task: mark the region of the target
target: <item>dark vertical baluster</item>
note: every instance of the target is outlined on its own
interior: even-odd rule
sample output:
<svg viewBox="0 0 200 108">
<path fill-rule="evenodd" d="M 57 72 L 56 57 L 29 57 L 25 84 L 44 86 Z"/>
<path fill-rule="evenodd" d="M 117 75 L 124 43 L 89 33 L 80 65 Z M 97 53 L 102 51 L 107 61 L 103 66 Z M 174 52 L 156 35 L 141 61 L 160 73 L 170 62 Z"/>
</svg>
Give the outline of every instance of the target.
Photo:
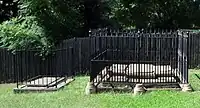
<svg viewBox="0 0 200 108">
<path fill-rule="evenodd" d="M 139 54 L 138 50 L 139 44 L 139 37 L 137 33 L 134 33 L 134 38 L 135 36 L 134 43 L 134 49 L 133 47 L 135 54 L 134 52 L 135 58 L 134 56 L 136 63 L 134 63 L 132 67 L 134 68 L 132 69 L 136 72 L 134 72 L 137 77 L 138 78 L 134 78 L 136 79 L 136 83 L 140 83 L 140 79 L 138 74 L 139 72 L 138 66 L 139 62 L 138 63 L 139 58 Z"/>
<path fill-rule="evenodd" d="M 17 55 L 18 63 L 18 86 L 19 84 L 20 86 L 22 73 L 21 68 L 22 65 L 21 60 L 22 62 L 21 55 L 21 51 L 18 51 L 18 57 Z"/>
<path fill-rule="evenodd" d="M 193 47 L 194 49 L 193 43 L 194 45 L 193 41 L 194 43 L 193 39 L 194 35 L 193 33 L 190 39 L 191 39 L 191 45 L 190 50 L 191 54 L 190 55 L 192 60 L 190 60 L 190 62 L 192 66 L 193 69 L 194 67 L 193 68 L 194 64 L 194 51 Z"/>
<path fill-rule="evenodd" d="M 45 68 L 44 66 L 45 70 L 46 75 L 45 73 L 46 80 L 47 88 L 49 88 L 49 83 L 52 83 L 50 82 L 52 81 L 49 82 L 49 81 L 52 77 L 53 76 L 49 75 L 49 69 L 48 64 L 49 60 L 48 56 L 45 56 L 44 60 L 45 58 Z"/>
<path fill-rule="evenodd" d="M 114 52 L 115 38 L 113 36 L 112 30 L 110 30 L 111 42 L 112 40 L 111 49 L 111 60 L 110 58 L 111 62 L 111 70 L 113 73 L 114 69 L 113 61 L 114 57 Z M 108 81 L 113 81 L 113 76 L 111 76 L 112 78 Z"/>
<path fill-rule="evenodd" d="M 70 55 L 71 61 L 70 59 L 71 63 L 70 61 L 71 67 L 71 71 L 70 69 L 71 75 L 69 76 L 74 77 L 75 76 L 74 65 L 73 53 L 74 55 L 73 50 L 73 48 L 71 46 L 69 53 L 70 51 Z"/>
<path fill-rule="evenodd" d="M 181 68 L 182 72 L 182 79 L 183 83 L 185 83 L 185 79 L 183 78 L 185 78 L 184 67 L 184 53 L 183 49 L 184 45 L 183 46 L 184 42 L 184 32 L 182 32 L 181 41 L 181 51 L 182 55 L 181 53 L 182 57 L 181 60 L 182 64 L 181 62 L 182 66 L 181 65 L 182 69 Z"/>
<path fill-rule="evenodd" d="M 141 43 L 142 45 L 141 40 L 141 34 L 139 32 L 139 38 L 137 39 L 139 39 L 138 52 L 137 51 L 138 55 L 138 70 L 139 80 L 140 78 L 139 82 L 142 83 L 141 75 L 141 71 L 140 66 L 141 64 L 140 63 L 141 55 L 140 57 L 141 51 Z M 139 31 L 140 31 L 140 30 L 139 29 Z"/>
<path fill-rule="evenodd" d="M 20 66 L 19 61 L 19 51 L 17 51 L 16 54 L 16 62 L 17 66 L 16 64 L 17 69 L 16 74 L 17 74 L 16 79 L 17 77 L 17 88 L 19 88 L 19 84 L 20 80 L 19 79 L 20 73 L 20 69 L 19 64 Z"/>
<path fill-rule="evenodd" d="M 94 82 L 94 81 L 92 79 L 93 74 L 92 67 L 92 60 L 91 62 L 92 56 L 91 58 L 92 54 L 92 47 L 91 49 L 92 45 L 91 46 L 92 42 L 90 41 L 92 41 L 91 32 L 89 30 L 89 48 L 90 58 L 89 56 L 90 64 L 90 73 L 89 71 L 90 75 L 90 82 L 95 83 Z M 68 57 L 69 59 L 69 56 Z M 92 81 L 93 81 L 93 82 L 92 82 Z"/>
<path fill-rule="evenodd" d="M 123 57 L 122 44 L 123 38 L 121 37 L 122 35 L 121 31 L 119 31 L 118 40 L 118 45 L 120 45 L 119 48 L 120 51 L 118 52 L 120 60 L 118 62 L 119 66 L 118 66 L 120 70 L 119 71 L 119 75 L 122 71 L 124 66 L 122 65 L 125 65 L 119 62 L 122 61 L 123 61 L 122 55 Z M 119 76 L 119 81 L 120 79 L 119 83 L 120 82 L 122 81 L 122 77 L 124 76 Z M 120 63 L 120 64 L 119 65 L 119 63 Z"/>
<path fill-rule="evenodd" d="M 14 69 L 15 69 L 14 56 L 15 55 L 11 52 L 10 51 L 11 55 L 11 61 L 12 69 L 11 70 L 12 74 L 11 79 L 12 77 L 12 82 L 15 83 L 16 83 L 15 75 L 16 76 Z M 1 55 L 0 54 L 0 56 L 1 56 Z M 1 82 L 1 81 L 0 80 L 0 82 Z"/>
<path fill-rule="evenodd" d="M 130 78 L 129 80 L 130 76 L 130 68 L 129 70 L 130 66 L 130 60 L 131 56 L 130 58 L 131 54 L 130 43 L 129 42 L 131 38 L 130 37 L 128 33 L 130 32 L 126 31 L 127 35 L 126 40 L 127 38 L 126 42 L 128 43 L 124 43 L 128 45 L 127 51 L 128 61 L 127 69 L 124 70 L 128 72 L 127 73 L 128 77 L 126 81 L 127 81 L 128 84 L 130 80 Z M 133 83 L 132 81 L 131 83 Z"/>
<path fill-rule="evenodd" d="M 79 56 L 78 58 L 79 58 L 78 63 L 79 67 L 78 65 L 79 69 L 79 72 L 83 73 L 82 72 L 82 62 L 83 64 L 81 53 L 82 55 L 82 40 L 80 40 L 78 41 L 79 49 L 78 50 L 79 54 L 78 52 Z"/>
<path fill-rule="evenodd" d="M 145 45 L 145 49 L 144 50 L 145 54 L 144 52 L 145 58 L 144 62 L 145 61 L 146 61 L 145 65 L 146 65 L 144 69 L 145 73 L 144 72 L 145 78 L 146 82 L 149 83 L 149 79 L 146 79 L 146 77 L 147 77 L 151 76 L 145 72 L 150 72 L 151 70 L 149 67 L 148 54 L 148 35 L 145 30 L 145 32 L 144 32 L 145 36 L 145 43 L 144 41 Z"/>
<path fill-rule="evenodd" d="M 188 46 L 189 44 L 188 49 L 188 56 L 189 54 L 188 59 L 188 63 L 190 69 L 191 67 L 191 49 L 190 51 L 191 47 L 191 40 L 190 42 L 191 38 L 191 34 L 188 38 Z"/>
<path fill-rule="evenodd" d="M 2 65 L 3 69 L 2 68 L 3 72 L 3 79 L 2 77 L 3 81 L 4 84 L 6 80 L 6 76 L 4 75 L 6 75 L 5 66 L 6 61 L 5 58 L 6 53 L 5 55 L 6 52 L 4 51 L 7 49 L 3 49 L 3 67 Z"/>
<path fill-rule="evenodd" d="M 149 66 L 148 68 L 149 64 L 148 62 L 145 62 L 148 61 L 148 53 L 147 55 L 148 41 L 147 42 L 148 38 L 147 35 L 144 31 L 144 47 L 143 45 L 144 49 L 143 52 L 145 57 L 144 60 L 145 61 L 144 66 L 143 70 L 144 72 L 144 79 L 145 83 L 148 83 L 148 79 L 146 80 L 146 75 L 147 75 L 147 77 L 150 75 L 146 74 L 146 73 L 146 72 L 150 71 Z"/>
<path fill-rule="evenodd" d="M 3 79 L 2 73 L 3 75 L 2 67 L 2 63 L 0 63 L 0 72 L 1 70 L 2 74 L 0 74 L 0 85 L 3 81 L 3 80 L 2 77 Z M 0 61 L 2 61 L 3 63 L 2 56 L 2 49 L 0 47 Z"/>
<path fill-rule="evenodd" d="M 57 84 L 58 74 L 58 70 L 57 72 L 58 67 L 57 60 L 59 51 L 55 50 L 55 57 L 54 62 L 55 66 L 54 71 L 56 75 L 56 78 L 55 79 Z M 57 89 L 57 85 L 56 83 L 56 87 Z"/>
<path fill-rule="evenodd" d="M 31 57 L 31 61 L 28 62 L 34 61 L 33 62 L 31 65 L 31 69 L 32 67 L 31 71 L 33 68 L 33 70 L 32 73 L 33 71 L 32 75 L 33 77 L 36 76 L 37 70 L 37 66 L 38 62 L 37 64 L 37 58 L 35 56 L 35 51 L 30 51 Z M 34 84 L 35 84 L 35 83 L 34 82 Z"/>
<path fill-rule="evenodd" d="M 199 59 L 200 53 L 200 47 L 199 42 L 200 44 L 200 38 L 198 33 L 197 38 L 198 36 L 197 40 L 197 44 L 195 45 L 198 45 L 197 52 L 198 50 L 197 54 L 197 58 L 198 60 L 197 61 L 197 65 L 199 69 L 200 65 L 200 57 Z"/>
<path fill-rule="evenodd" d="M 190 33 L 188 31 L 186 39 L 186 44 L 185 42 L 186 46 L 185 50 L 187 50 L 184 52 L 188 53 L 185 55 L 187 56 L 185 61 L 186 63 L 185 62 L 186 67 L 186 71 L 185 69 L 186 73 L 186 83 L 189 83 L 188 78 L 188 70 L 189 66 L 188 61 L 189 56 L 188 58 L 189 51 L 188 50 L 189 44 L 189 40 L 188 40 L 190 36 Z M 199 48 L 198 50 L 200 50 Z"/>
<path fill-rule="evenodd" d="M 0 63 L 0 70 L 2 73 L 1 75 L 0 73 L 0 83 L 3 83 L 3 74 L 4 74 L 3 71 L 3 49 L 0 49 L 0 61 L 2 61 L 2 63 Z"/>
<path fill-rule="evenodd" d="M 119 41 L 118 31 L 115 31 L 115 35 L 114 35 L 116 39 L 116 43 L 115 47 L 116 47 L 115 55 L 116 55 L 114 60 L 118 62 L 116 63 L 117 71 L 116 69 L 117 74 L 117 83 L 118 81 L 118 77 L 119 69 L 119 65 L 118 60 L 120 60 L 121 59 L 119 55 L 120 55 L 120 50 L 119 46 L 120 48 Z M 113 81 L 116 81 L 116 80 L 115 76 Z"/>
<path fill-rule="evenodd" d="M 150 28 L 149 35 L 149 51 L 148 49 L 149 57 L 149 61 L 152 61 L 152 64 L 150 66 L 152 72 L 153 70 L 155 75 L 155 72 L 153 68 L 153 58 L 152 60 L 153 56 L 152 57 L 153 53 L 152 42 L 152 37 L 151 33 L 152 35 L 151 30 Z M 152 81 L 155 79 L 149 79 L 149 82 L 152 83 Z"/>
<path fill-rule="evenodd" d="M 179 51 L 180 41 L 178 33 L 176 34 L 177 38 L 177 43 L 178 57 L 178 67 L 177 72 L 180 82 L 183 82 L 181 80 L 180 73 L 181 69 L 180 71 L 180 56 Z"/>
<path fill-rule="evenodd" d="M 64 69 L 63 71 L 64 67 L 64 64 L 62 64 L 66 62 L 64 62 L 65 60 L 65 58 L 63 52 L 64 54 L 65 49 L 63 47 L 63 43 L 61 47 L 62 48 L 61 55 L 61 76 L 64 77 Z"/>
<path fill-rule="evenodd" d="M 198 66 L 198 54 L 197 54 L 198 46 L 197 46 L 198 44 L 197 44 L 197 40 L 196 39 L 194 41 L 195 44 L 194 44 L 194 48 L 195 50 L 194 50 L 194 56 L 195 56 L 195 68 Z M 195 38 L 197 38 L 197 34 Z M 196 45 L 196 46 L 195 46 Z"/>
<path fill-rule="evenodd" d="M 178 40 L 179 44 L 178 43 L 179 47 L 178 45 L 179 55 L 179 76 L 182 84 L 183 83 L 184 83 L 182 79 L 182 74 L 183 76 L 182 71 L 182 58 L 181 45 L 182 47 L 181 43 L 182 45 L 181 41 L 182 43 L 181 39 L 182 33 L 179 35 L 178 36 L 179 42 Z M 180 37 L 180 35 L 181 35 L 181 36 Z"/>
<path fill-rule="evenodd" d="M 14 71 L 17 85 L 17 88 L 19 88 L 18 83 L 18 77 L 19 73 L 18 68 L 18 52 L 16 50 L 14 57 Z"/>
<path fill-rule="evenodd" d="M 28 75 L 29 73 L 27 71 L 27 65 L 28 67 L 27 60 L 27 50 L 24 50 L 23 53 L 23 59 L 24 57 L 23 63 L 24 61 L 23 66 L 23 71 L 25 76 L 24 79 L 26 86 L 27 84 L 28 79 Z"/>
<path fill-rule="evenodd" d="M 102 60 L 103 60 L 104 56 L 105 58 L 105 53 L 101 53 L 105 50 L 102 50 L 102 42 L 104 41 L 103 38 L 105 37 L 102 37 L 102 32 L 100 32 L 100 36 L 98 37 L 99 39 L 98 43 L 99 47 L 98 45 L 99 50 L 99 54 L 101 54 L 99 59 Z M 104 75 L 105 75 L 104 68 L 104 67 L 100 70 L 100 76 L 102 78 L 99 78 L 103 81 L 104 80 L 102 80 Z M 101 63 L 105 66 L 106 63 Z M 98 78 L 98 75 L 97 76 L 96 79 Z M 97 73 L 98 74 L 99 74 L 99 73 Z M 97 82 L 98 82 L 98 81 L 97 80 Z"/>
<path fill-rule="evenodd" d="M 64 53 L 64 59 L 65 61 L 63 65 L 64 67 L 64 73 L 65 81 L 67 81 L 68 74 L 68 70 L 69 66 L 68 64 L 67 66 L 65 65 L 69 63 L 67 62 L 69 57 L 68 58 L 67 48 L 65 46 L 64 50 L 65 48 Z"/>
<path fill-rule="evenodd" d="M 23 69 L 23 58 L 22 60 L 23 55 L 22 57 L 23 51 L 20 51 L 20 58 L 18 59 L 22 59 L 20 61 L 20 74 L 19 79 L 20 77 L 20 83 L 24 82 L 23 81 L 24 76 L 23 72 L 24 74 Z"/>
<path fill-rule="evenodd" d="M 10 65 L 10 55 L 8 50 L 6 51 L 7 53 L 6 55 L 7 59 L 6 63 L 7 61 L 6 66 L 7 75 L 5 76 L 7 76 L 6 81 L 6 83 L 9 83 L 10 79 L 10 73 L 11 75 L 10 68 L 11 68 Z"/>
<path fill-rule="evenodd" d="M 5 53 L 6 51 L 5 56 L 5 82 L 3 83 L 7 83 L 9 78 L 8 74 L 10 73 L 8 73 L 9 71 L 7 67 L 9 59 L 8 58 L 8 52 L 6 48 Z"/>
<path fill-rule="evenodd" d="M 175 76 L 178 77 L 178 71 L 177 73 L 178 69 L 178 61 L 179 63 L 178 58 L 178 39 L 177 35 L 174 35 L 175 39 L 175 46 L 176 44 L 175 49 L 175 63 L 174 61 L 175 69 Z"/>
<path fill-rule="evenodd" d="M 55 53 L 55 52 L 51 50 L 49 51 L 53 54 L 48 57 L 52 57 L 50 59 L 50 76 L 55 76 L 54 72 L 55 64 L 54 66 Z M 51 81 L 52 83 L 52 79 L 51 77 Z"/>
<path fill-rule="evenodd" d="M 170 66 L 169 64 L 170 67 L 167 66 L 167 70 L 164 72 L 167 72 L 167 76 L 168 75 L 168 71 L 170 71 L 170 74 L 169 74 L 171 77 L 174 72 L 173 73 L 173 68 L 176 63 L 175 60 L 176 62 L 176 37 L 174 36 L 175 37 L 171 37 L 174 35 L 172 35 L 167 39 L 170 39 L 166 42 L 169 43 L 171 43 L 173 46 L 171 51 L 168 47 L 166 51 L 170 52 L 170 54 L 169 55 L 165 55 L 167 56 L 167 60 L 166 61 L 168 60 L 168 56 L 169 56 L 169 60 Z M 173 77 L 172 76 L 170 81 L 171 83 L 173 78 Z M 172 58 L 172 62 L 171 64 L 171 60 Z M 167 81 L 169 81 L 168 79 Z M 172 41 L 169 41 L 170 40 Z"/>
<path fill-rule="evenodd" d="M 159 36 L 157 35 L 157 31 L 155 28 L 155 32 L 154 45 L 156 53 L 155 51 L 154 55 L 155 53 L 155 59 L 154 60 L 156 68 L 156 72 L 159 74 L 160 73 L 159 70 Z M 159 78 L 156 82 L 157 84 L 159 82 Z"/>
<path fill-rule="evenodd" d="M 162 45 L 161 47 L 162 42 L 162 38 L 161 33 L 160 35 L 158 31 L 159 46 L 159 61 L 158 59 L 159 67 L 159 74 L 161 75 L 160 82 L 158 83 L 162 82 L 162 75 L 161 68 L 162 62 L 161 64 L 162 60 L 162 47 L 161 49 Z"/>
<path fill-rule="evenodd" d="M 164 78 L 165 76 L 164 77 L 165 69 L 164 71 L 165 66 L 164 59 L 164 53 L 165 49 L 163 43 L 165 42 L 166 34 L 162 34 L 162 32 L 160 33 L 161 35 L 161 45 L 160 43 L 161 47 L 159 48 L 161 48 L 160 52 L 161 50 L 161 59 L 160 57 L 161 61 L 161 72 L 162 78 L 163 76 L 164 81 L 161 82 L 166 82 L 166 80 L 168 81 L 168 76 L 167 79 L 166 79 Z"/>
</svg>

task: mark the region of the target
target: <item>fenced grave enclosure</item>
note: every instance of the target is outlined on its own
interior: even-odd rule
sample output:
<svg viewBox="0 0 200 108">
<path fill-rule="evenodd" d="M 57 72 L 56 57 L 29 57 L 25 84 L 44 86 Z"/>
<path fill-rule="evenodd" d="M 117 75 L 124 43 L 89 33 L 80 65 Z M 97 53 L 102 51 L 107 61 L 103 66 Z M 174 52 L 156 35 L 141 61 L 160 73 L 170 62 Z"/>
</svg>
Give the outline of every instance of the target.
<svg viewBox="0 0 200 108">
<path fill-rule="evenodd" d="M 137 30 L 119 30 L 97 29 L 89 33 L 90 37 L 74 38 L 68 39 L 61 42 L 55 47 L 57 48 L 51 50 L 49 55 L 41 58 L 37 53 L 41 51 L 35 50 L 26 50 L 16 51 L 14 54 L 5 48 L 0 48 L 0 84 L 9 83 L 17 83 L 17 87 L 13 90 L 19 91 L 34 90 L 36 88 L 40 88 L 40 90 L 57 90 L 64 82 L 68 83 L 75 75 L 90 75 L 90 83 L 97 88 L 116 88 L 120 86 L 127 88 L 132 88 L 139 83 L 145 84 L 146 87 L 151 87 L 155 85 L 161 85 L 164 87 L 178 88 L 180 84 L 188 84 L 188 68 L 194 69 L 200 66 L 200 34 L 185 30 L 176 31 L 178 30 L 151 30 L 147 31 Z"/>
<path fill-rule="evenodd" d="M 179 84 L 188 84 L 188 66 L 187 62 L 188 48 L 188 39 L 189 33 L 177 31 L 170 30 L 162 31 L 126 31 L 104 30 L 95 30 L 91 32 L 90 40 L 91 38 L 91 49 L 96 49 L 96 45 L 99 48 L 94 55 L 92 55 L 90 63 L 90 85 L 97 89 L 112 88 L 122 88 L 133 89 L 136 84 L 143 84 L 147 87 L 158 86 L 166 88 L 170 87 L 173 88 L 180 88 Z"/>
<path fill-rule="evenodd" d="M 72 70 L 73 68 L 72 62 L 73 56 L 72 58 L 73 52 L 73 48 L 66 48 L 68 49 L 51 50 L 50 55 L 43 57 L 36 54 L 40 52 L 36 50 L 22 51 L 16 51 L 13 55 L 13 67 L 16 75 L 17 88 L 14 89 L 14 92 L 23 92 L 38 91 L 36 92 L 45 91 L 56 91 L 62 88 L 67 84 L 73 81 L 74 74 Z"/>
</svg>

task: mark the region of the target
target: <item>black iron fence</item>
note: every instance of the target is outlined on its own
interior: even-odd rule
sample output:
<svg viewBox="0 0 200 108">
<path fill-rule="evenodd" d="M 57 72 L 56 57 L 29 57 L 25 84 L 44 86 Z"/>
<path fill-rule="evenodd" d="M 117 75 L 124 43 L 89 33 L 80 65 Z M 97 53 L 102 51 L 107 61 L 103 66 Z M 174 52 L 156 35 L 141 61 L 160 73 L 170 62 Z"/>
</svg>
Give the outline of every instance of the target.
<svg viewBox="0 0 200 108">
<path fill-rule="evenodd" d="M 102 31 L 95 32 L 90 37 L 92 42 L 91 49 L 98 49 L 94 47 L 99 45 L 98 51 L 96 51 L 96 56 L 91 59 L 90 74 L 90 81 L 97 87 L 102 84 L 107 83 L 112 85 L 112 83 L 133 83 L 131 84 L 140 83 L 188 83 L 188 72 L 187 57 L 188 47 L 187 49 L 188 44 L 187 43 L 189 34 L 182 32 L 175 31 L 153 32 L 147 32 L 139 33 L 141 32 L 113 31 Z M 92 41 L 97 40 L 99 41 Z"/>
<path fill-rule="evenodd" d="M 47 86 L 53 86 L 53 84 L 54 82 L 56 86 L 56 83 L 64 78 L 63 80 L 74 76 L 74 71 L 73 61 L 74 63 L 73 56 L 73 48 L 68 48 L 64 49 L 59 49 L 51 51 L 51 55 L 46 56 L 45 58 L 35 54 L 39 52 L 37 51 L 32 50 L 26 51 L 18 51 L 13 55 L 13 59 L 14 65 L 13 64 L 14 70 L 14 72 L 16 76 L 17 85 L 28 85 L 26 84 L 32 85 L 36 85 L 41 86 L 45 84 Z M 38 80 L 33 80 L 36 79 Z"/>
<path fill-rule="evenodd" d="M 189 37 L 188 43 L 189 45 L 189 49 L 188 53 L 189 52 L 188 56 L 189 62 L 188 61 L 189 65 L 189 68 L 193 69 L 194 68 L 200 68 L 200 33 L 191 33 Z"/>
<path fill-rule="evenodd" d="M 90 60 L 99 54 L 106 55 L 106 57 L 112 56 L 116 58 L 120 58 L 121 57 L 127 59 L 139 59 L 140 63 L 142 61 L 158 60 L 160 59 L 162 64 L 167 60 L 171 60 L 171 64 L 174 59 L 178 60 L 169 55 L 175 55 L 175 43 L 176 39 L 170 37 L 174 31 L 170 30 L 162 31 L 150 31 L 154 33 L 154 34 L 150 36 L 150 35 L 144 33 L 144 31 L 140 32 L 134 30 L 134 32 L 130 30 L 120 32 L 118 31 L 112 31 L 112 33 L 105 33 L 109 31 L 105 29 L 103 33 L 102 30 L 98 30 L 95 32 L 91 33 L 91 35 L 96 35 L 96 37 L 73 38 L 62 42 L 57 46 L 57 50 L 51 51 L 55 53 L 51 55 L 44 60 L 35 54 L 36 51 L 25 51 L 17 52 L 15 56 L 10 52 L 6 49 L 0 49 L 0 83 L 12 83 L 18 81 L 16 80 L 21 80 L 29 78 L 33 76 L 38 73 L 49 74 L 54 74 L 58 72 L 70 74 L 68 73 L 72 72 L 75 74 L 88 74 L 90 69 Z M 188 55 L 188 63 L 190 68 L 196 68 L 200 66 L 200 43 L 199 45 L 200 39 L 200 34 L 196 33 L 190 33 L 188 43 L 189 44 Z M 171 44 L 161 44 L 167 49 L 163 49 L 158 47 L 155 48 L 156 45 L 163 41 Z M 22 71 L 20 76 L 16 77 L 16 70 Z M 126 55 L 122 55 L 116 54 L 113 52 L 128 53 Z M 160 35 L 165 36 L 169 37 L 165 39 L 159 39 Z M 163 56 L 166 58 L 161 58 L 156 55 L 160 55 L 157 53 L 161 53 L 161 57 Z M 140 33 L 141 37 L 137 39 L 137 33 Z M 155 39 L 149 38 L 152 37 L 157 37 L 159 41 Z M 136 48 L 138 44 L 141 48 Z M 112 50 L 114 49 L 124 49 L 122 50 Z M 14 63 L 18 60 L 18 64 Z M 62 64 L 61 67 L 58 63 Z M 174 36 L 178 36 L 175 33 Z M 140 52 L 146 52 L 144 53 L 138 53 Z M 156 56 L 148 56 L 150 55 L 154 55 Z M 27 78 L 24 76 L 28 75 Z M 135 35 L 131 37 L 130 35 Z M 148 47 L 144 45 L 150 46 Z"/>
<path fill-rule="evenodd" d="M 36 81 L 32 82 L 30 82 L 34 79 L 42 77 L 40 83 L 42 82 L 46 84 L 47 84 L 53 81 L 52 80 L 59 81 L 60 78 L 66 78 L 73 77 L 75 74 L 74 59 L 73 54 L 74 52 L 72 47 L 67 47 L 69 48 L 62 49 L 52 50 L 50 54 L 50 55 L 43 57 L 38 55 L 39 51 L 35 50 L 31 50 L 25 51 L 27 50 L 21 51 L 17 51 L 14 53 L 11 52 L 6 49 L 1 49 L 2 52 L 0 54 L 1 54 L 0 73 L 1 71 L 0 78 L 0 83 L 17 83 L 17 86 L 29 83 L 37 83 Z M 44 77 L 50 77 L 45 79 Z"/>
</svg>

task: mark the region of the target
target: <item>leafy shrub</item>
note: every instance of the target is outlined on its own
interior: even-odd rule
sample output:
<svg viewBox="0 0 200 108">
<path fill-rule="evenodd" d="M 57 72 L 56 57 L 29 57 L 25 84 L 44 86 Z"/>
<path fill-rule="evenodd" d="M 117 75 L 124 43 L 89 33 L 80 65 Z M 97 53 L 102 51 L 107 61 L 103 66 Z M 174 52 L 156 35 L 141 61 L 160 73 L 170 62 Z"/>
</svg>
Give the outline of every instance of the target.
<svg viewBox="0 0 200 108">
<path fill-rule="evenodd" d="M 5 21 L 1 24 L 0 25 L 0 47 L 5 47 L 9 49 L 14 51 L 16 50 L 20 50 L 35 49 L 40 50 L 40 54 L 47 54 L 50 48 L 52 48 L 53 45 L 50 40 L 45 35 L 43 28 L 40 27 L 35 19 L 35 17 L 29 16 L 28 17 L 18 18 L 12 18 L 11 20 Z"/>
<path fill-rule="evenodd" d="M 83 18 L 82 14 L 84 14 L 80 12 L 82 6 L 81 3 L 82 0 L 81 1 L 67 0 L 20 0 L 19 5 L 19 15 L 24 16 L 35 16 L 41 27 L 42 26 L 44 29 L 45 33 L 49 33 L 48 34 L 47 36 L 53 38 L 55 42 L 56 41 L 61 41 L 65 39 L 71 38 L 77 34 L 79 34 L 79 32 L 77 32 L 83 25 Z"/>
</svg>

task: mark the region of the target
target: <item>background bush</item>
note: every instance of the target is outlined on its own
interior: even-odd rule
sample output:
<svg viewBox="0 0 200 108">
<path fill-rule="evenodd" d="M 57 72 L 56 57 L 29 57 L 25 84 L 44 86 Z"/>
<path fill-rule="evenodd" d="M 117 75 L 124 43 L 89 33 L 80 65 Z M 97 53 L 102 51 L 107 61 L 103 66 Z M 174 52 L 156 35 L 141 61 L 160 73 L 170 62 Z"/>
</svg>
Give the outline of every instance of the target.
<svg viewBox="0 0 200 108">
<path fill-rule="evenodd" d="M 46 37 L 43 29 L 39 25 L 38 27 L 38 23 L 35 19 L 35 17 L 29 16 L 30 17 L 17 18 L 13 18 L 7 21 L 4 21 L 0 26 L 0 43 L 1 47 L 5 47 L 11 50 L 31 49 L 37 49 L 42 51 L 39 53 L 43 54 L 48 53 L 48 51 L 51 47 L 52 49 L 53 44 L 51 41 L 51 39 Z"/>
<path fill-rule="evenodd" d="M 69 38 L 76 37 L 83 37 L 88 36 L 89 29 L 104 28 L 104 27 L 117 28 L 200 28 L 200 0 L 8 0 L 0 0 L 0 22 L 5 21 L 1 25 L 0 42 L 0 46 L 5 47 L 9 47 L 9 49 L 32 49 L 36 48 L 44 51 L 55 45 L 61 41 Z"/>
</svg>

